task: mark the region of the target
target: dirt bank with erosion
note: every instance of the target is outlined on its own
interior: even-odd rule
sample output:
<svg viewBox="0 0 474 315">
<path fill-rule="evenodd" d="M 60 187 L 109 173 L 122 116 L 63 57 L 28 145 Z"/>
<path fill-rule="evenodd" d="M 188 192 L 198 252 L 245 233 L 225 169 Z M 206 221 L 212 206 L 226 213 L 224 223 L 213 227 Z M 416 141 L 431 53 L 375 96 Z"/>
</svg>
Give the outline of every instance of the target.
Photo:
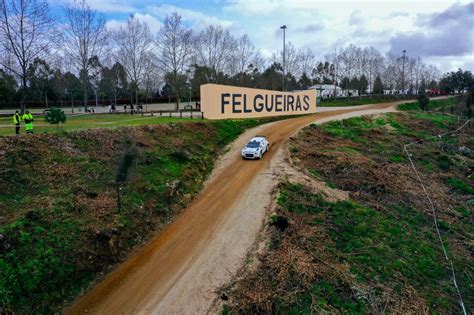
<svg viewBox="0 0 474 315">
<path fill-rule="evenodd" d="M 393 111 L 397 102 L 324 112 L 314 115 L 295 118 L 260 126 L 248 131 L 235 141 L 228 152 L 218 163 L 205 188 L 191 205 L 177 219 L 145 246 L 116 269 L 90 291 L 79 299 L 66 311 L 70 314 L 89 313 L 111 314 L 120 313 L 207 313 L 217 296 L 217 289 L 229 281 L 242 264 L 247 251 L 254 243 L 265 219 L 266 212 L 271 206 L 276 186 L 284 176 L 292 176 L 298 180 L 309 180 L 296 174 L 287 166 L 284 145 L 285 141 L 303 127 L 313 122 L 320 123 L 335 119 L 342 119 L 355 116 Z M 248 138 L 257 134 L 266 136 L 272 145 L 270 151 L 261 161 L 242 161 L 239 155 L 242 146 Z M 329 197 L 339 192 L 326 188 L 321 183 L 321 188 Z M 344 196 L 332 196 L 337 199 Z"/>
</svg>

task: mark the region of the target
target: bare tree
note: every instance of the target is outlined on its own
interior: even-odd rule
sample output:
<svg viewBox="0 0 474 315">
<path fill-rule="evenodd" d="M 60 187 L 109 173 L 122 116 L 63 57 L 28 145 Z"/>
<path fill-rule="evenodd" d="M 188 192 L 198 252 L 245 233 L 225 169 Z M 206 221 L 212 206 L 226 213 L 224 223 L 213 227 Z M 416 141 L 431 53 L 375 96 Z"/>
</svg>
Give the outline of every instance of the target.
<svg viewBox="0 0 474 315">
<path fill-rule="evenodd" d="M 184 83 L 182 79 L 189 67 L 192 59 L 193 47 L 193 42 L 192 31 L 184 26 L 181 16 L 175 12 L 165 17 L 164 24 L 157 36 L 156 40 L 156 44 L 158 47 L 158 66 L 167 76 L 169 82 L 176 96 L 176 109 L 179 110 L 179 100 L 181 92 Z"/>
<path fill-rule="evenodd" d="M 294 45 L 289 41 L 285 46 L 285 73 L 289 73 L 296 77 L 300 75 L 300 62 L 301 54 L 297 50 Z M 279 51 L 273 55 L 273 61 L 279 63 L 283 66 L 283 51 Z"/>
<path fill-rule="evenodd" d="M 148 104 L 148 98 L 154 96 L 159 89 L 159 87 L 162 83 L 163 79 L 154 63 L 157 57 L 150 51 L 146 53 L 144 60 L 145 62 L 145 69 L 144 73 L 143 84 L 145 92 L 145 103 Z"/>
<path fill-rule="evenodd" d="M 142 83 L 146 69 L 148 65 L 147 60 L 147 55 L 150 49 L 152 41 L 152 37 L 148 26 L 146 22 L 141 22 L 132 14 L 127 21 L 125 27 L 121 27 L 113 33 L 113 38 L 117 48 L 114 54 L 116 60 L 122 64 L 134 90 L 135 98 L 135 104 L 138 105 L 138 95 L 140 84 Z"/>
<path fill-rule="evenodd" d="M 357 48 L 356 46 L 351 44 L 342 51 L 341 50 L 340 58 L 342 66 L 342 70 L 343 72 L 345 77 L 349 79 L 349 82 L 353 77 L 354 73 L 356 72 L 357 60 Z M 349 87 L 346 87 L 348 100 L 350 95 L 349 91 Z"/>
<path fill-rule="evenodd" d="M 298 75 L 300 76 L 304 73 L 308 75 L 310 75 L 312 70 L 315 66 L 315 57 L 311 49 L 307 48 L 308 49 L 300 49 L 299 54 L 298 62 L 299 64 L 298 66 L 299 70 Z"/>
<path fill-rule="evenodd" d="M 231 75 L 240 74 L 240 78 L 241 82 L 244 74 L 248 67 L 252 64 L 252 60 L 255 54 L 255 47 L 246 34 L 236 40 L 235 45 L 235 49 L 232 55 L 231 70 Z"/>
<path fill-rule="evenodd" d="M 57 38 L 53 20 L 50 15 L 49 7 L 46 1 L 42 0 L 0 0 L 0 32 L 1 46 L 7 56 L 13 55 L 15 60 L 15 64 L 13 64 L 11 59 L 5 59 L 9 61 L 1 64 L 20 78 L 21 84 L 21 112 L 23 113 L 25 109 L 27 77 L 28 66 L 35 59 L 47 51 L 52 42 Z"/>
<path fill-rule="evenodd" d="M 256 50 L 251 60 L 251 63 L 253 67 L 253 69 L 256 69 L 261 72 L 262 71 L 265 69 L 267 62 L 267 61 L 262 55 L 260 51 L 261 50 Z"/>
<path fill-rule="evenodd" d="M 332 64 L 334 69 L 332 70 L 334 90 L 333 95 L 334 98 L 338 97 L 337 96 L 337 87 L 338 81 L 341 77 L 342 69 L 341 63 L 342 65 L 341 55 L 340 51 L 336 48 L 335 47 L 334 51 L 326 55 L 325 54 L 325 59 L 328 63 Z"/>
<path fill-rule="evenodd" d="M 397 89 L 400 75 L 399 66 L 399 58 L 391 53 L 387 53 L 384 59 L 384 67 L 382 79 L 384 88 L 385 86 L 392 91 L 389 92 L 396 92 L 393 90 Z"/>
<path fill-rule="evenodd" d="M 104 17 L 91 8 L 87 0 L 75 0 L 67 4 L 64 8 L 65 21 L 67 26 L 64 31 L 65 36 L 64 47 L 64 51 L 79 72 L 82 83 L 83 91 L 83 98 L 85 110 L 87 111 L 87 107 L 89 80 L 89 72 L 91 64 L 88 62 L 92 57 L 96 56 L 100 59 L 104 47 L 106 43 L 107 33 L 105 26 L 105 21 Z"/>
<path fill-rule="evenodd" d="M 375 80 L 376 77 L 381 75 L 383 64 L 383 58 L 381 54 L 373 47 L 369 47 L 367 51 L 367 69 L 369 88 L 368 86 L 369 92 L 373 92 L 373 84 Z"/>
<path fill-rule="evenodd" d="M 197 64 L 211 68 L 215 73 L 214 82 L 217 83 L 219 73 L 228 71 L 229 67 L 235 47 L 235 40 L 232 36 L 229 31 L 220 26 L 211 25 L 200 33 L 196 41 L 196 60 Z"/>
</svg>

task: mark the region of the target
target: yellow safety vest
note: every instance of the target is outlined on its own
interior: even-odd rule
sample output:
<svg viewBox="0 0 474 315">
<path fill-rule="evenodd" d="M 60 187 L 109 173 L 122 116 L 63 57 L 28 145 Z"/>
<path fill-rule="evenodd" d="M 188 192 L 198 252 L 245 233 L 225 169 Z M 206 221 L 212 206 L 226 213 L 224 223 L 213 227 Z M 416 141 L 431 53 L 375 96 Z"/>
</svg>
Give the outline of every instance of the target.
<svg viewBox="0 0 474 315">
<path fill-rule="evenodd" d="M 24 118 L 22 119 L 26 122 L 24 123 L 27 124 L 33 122 L 33 117 L 31 113 L 27 114 L 25 113 L 22 118 Z"/>
<path fill-rule="evenodd" d="M 21 120 L 21 118 L 19 114 L 14 114 L 13 117 L 13 122 L 15 125 L 20 124 Z"/>
</svg>

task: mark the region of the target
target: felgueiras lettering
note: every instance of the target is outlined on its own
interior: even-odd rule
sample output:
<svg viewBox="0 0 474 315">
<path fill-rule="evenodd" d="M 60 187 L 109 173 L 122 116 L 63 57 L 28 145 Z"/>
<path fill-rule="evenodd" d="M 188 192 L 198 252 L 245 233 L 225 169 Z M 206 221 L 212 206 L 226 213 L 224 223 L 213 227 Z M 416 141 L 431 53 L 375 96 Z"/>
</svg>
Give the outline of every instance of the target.
<svg viewBox="0 0 474 315">
<path fill-rule="evenodd" d="M 316 90 L 295 91 L 289 92 L 259 89 L 213 84 L 205 84 L 200 86 L 201 98 L 201 105 L 202 117 L 209 119 L 227 119 L 254 118 L 278 116 L 306 114 L 316 113 L 317 99 L 316 94 Z"/>
<path fill-rule="evenodd" d="M 307 111 L 310 107 L 310 97 L 306 95 L 272 94 L 258 94 L 252 97 L 248 97 L 247 94 L 237 93 L 221 93 L 221 114 L 230 113 L 251 113 L 270 112 L 268 113 L 277 112 L 295 112 L 293 111 L 302 112 Z"/>
</svg>

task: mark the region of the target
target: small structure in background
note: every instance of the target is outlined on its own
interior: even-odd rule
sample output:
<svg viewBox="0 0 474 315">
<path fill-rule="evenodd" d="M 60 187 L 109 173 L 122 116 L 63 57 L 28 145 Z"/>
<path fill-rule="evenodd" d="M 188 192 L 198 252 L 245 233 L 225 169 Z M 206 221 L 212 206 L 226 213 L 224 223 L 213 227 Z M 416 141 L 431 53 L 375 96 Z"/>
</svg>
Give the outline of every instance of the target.
<svg viewBox="0 0 474 315">
<path fill-rule="evenodd" d="M 343 91 L 340 87 L 328 84 L 317 84 L 308 88 L 308 89 L 312 89 L 317 91 L 317 97 L 324 98 L 339 97 L 344 96 Z"/>
</svg>

